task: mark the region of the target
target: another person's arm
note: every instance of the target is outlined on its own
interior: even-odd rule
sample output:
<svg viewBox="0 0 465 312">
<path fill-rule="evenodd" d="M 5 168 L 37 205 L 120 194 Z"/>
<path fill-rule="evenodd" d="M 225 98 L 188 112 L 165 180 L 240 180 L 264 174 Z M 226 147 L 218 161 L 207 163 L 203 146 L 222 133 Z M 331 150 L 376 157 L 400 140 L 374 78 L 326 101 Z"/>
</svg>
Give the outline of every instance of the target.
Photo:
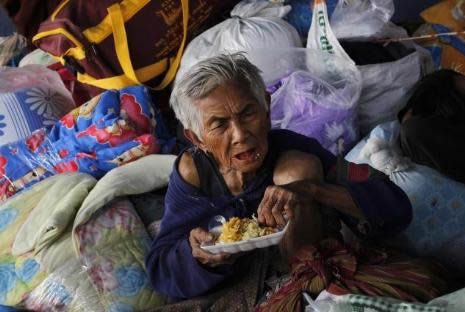
<svg viewBox="0 0 465 312">
<path fill-rule="evenodd" d="M 376 235 L 377 233 L 396 232 L 403 230 L 410 223 L 412 216 L 412 210 L 410 202 L 405 193 L 385 176 L 374 171 L 367 165 L 357 165 L 345 162 L 343 166 L 336 166 L 336 157 L 326 150 L 314 139 L 282 131 L 280 140 L 284 146 L 290 144 L 301 152 L 314 155 L 320 160 L 324 176 L 330 175 L 330 171 L 338 167 L 337 178 L 330 182 L 326 179 L 317 180 L 304 176 L 304 166 L 298 155 L 282 155 L 275 170 L 285 172 L 294 176 L 286 181 L 275 181 L 275 184 L 286 184 L 286 185 L 270 187 L 276 189 L 275 195 L 268 192 L 270 197 L 275 197 L 284 190 L 299 193 L 327 206 L 332 207 L 339 211 L 349 225 L 356 226 L 357 220 L 367 221 L 372 230 L 369 234 Z M 273 206 L 260 214 L 268 212 L 268 215 L 272 214 Z M 262 216 L 260 220 L 267 224 L 265 216 Z M 286 138 L 292 134 L 292 139 Z M 312 164 L 307 167 L 311 169 Z M 280 207 L 273 210 L 278 211 Z"/>
</svg>

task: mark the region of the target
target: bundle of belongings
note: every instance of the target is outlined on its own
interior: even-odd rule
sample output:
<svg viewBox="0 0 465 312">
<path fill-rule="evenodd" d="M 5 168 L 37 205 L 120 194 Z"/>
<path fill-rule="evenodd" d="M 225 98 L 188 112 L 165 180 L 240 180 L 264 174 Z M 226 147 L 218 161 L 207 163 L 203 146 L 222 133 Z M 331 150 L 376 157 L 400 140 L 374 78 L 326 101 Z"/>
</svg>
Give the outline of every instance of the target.
<svg viewBox="0 0 465 312">
<path fill-rule="evenodd" d="M 439 0 L 421 13 L 423 23 L 407 30 L 391 21 L 397 6 L 394 0 L 123 0 L 92 1 L 68 0 L 0 0 L 0 311 L 226 311 L 387 312 L 404 311 L 459 312 L 465 305 L 465 173 L 463 144 L 465 140 L 465 0 Z"/>
</svg>

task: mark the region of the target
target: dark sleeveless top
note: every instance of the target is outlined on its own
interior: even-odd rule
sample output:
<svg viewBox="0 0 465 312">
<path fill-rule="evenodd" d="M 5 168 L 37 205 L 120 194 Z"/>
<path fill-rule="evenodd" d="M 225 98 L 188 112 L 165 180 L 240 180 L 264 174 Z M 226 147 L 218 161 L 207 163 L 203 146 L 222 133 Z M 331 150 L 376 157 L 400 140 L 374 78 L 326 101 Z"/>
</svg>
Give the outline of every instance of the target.
<svg viewBox="0 0 465 312">
<path fill-rule="evenodd" d="M 223 177 L 219 171 L 215 161 L 212 156 L 208 155 L 200 149 L 196 147 L 190 147 L 187 151 L 191 156 L 194 162 L 199 176 L 200 184 L 200 191 L 207 196 L 220 195 L 231 196 L 231 193 Z"/>
<path fill-rule="evenodd" d="M 218 196 L 233 196 L 219 170 L 215 160 L 211 155 L 194 146 L 189 148 L 187 151 L 191 156 L 195 165 L 199 176 L 200 184 L 199 188 L 203 195 L 211 197 Z M 277 158 L 276 154 L 270 151 L 266 156 L 263 164 L 257 173 L 257 177 L 263 177 L 273 171 L 274 164 Z"/>
</svg>

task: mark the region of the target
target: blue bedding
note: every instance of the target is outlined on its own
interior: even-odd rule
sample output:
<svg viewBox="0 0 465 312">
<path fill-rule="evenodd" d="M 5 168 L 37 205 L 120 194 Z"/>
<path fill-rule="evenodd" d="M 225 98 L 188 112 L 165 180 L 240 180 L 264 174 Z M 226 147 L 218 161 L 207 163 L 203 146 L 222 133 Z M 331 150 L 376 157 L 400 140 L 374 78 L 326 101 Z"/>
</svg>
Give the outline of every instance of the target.
<svg viewBox="0 0 465 312">
<path fill-rule="evenodd" d="M 67 114 L 51 128 L 41 128 L 25 139 L 14 142 L 0 147 L 0 200 L 4 200 L 9 197 L 52 175 L 68 172 L 83 172 L 99 178 L 112 169 L 149 154 L 157 153 L 167 149 L 164 131 L 160 114 L 153 109 L 149 92 L 145 87 L 137 86 L 115 91 L 108 91 L 98 96 Z"/>
</svg>

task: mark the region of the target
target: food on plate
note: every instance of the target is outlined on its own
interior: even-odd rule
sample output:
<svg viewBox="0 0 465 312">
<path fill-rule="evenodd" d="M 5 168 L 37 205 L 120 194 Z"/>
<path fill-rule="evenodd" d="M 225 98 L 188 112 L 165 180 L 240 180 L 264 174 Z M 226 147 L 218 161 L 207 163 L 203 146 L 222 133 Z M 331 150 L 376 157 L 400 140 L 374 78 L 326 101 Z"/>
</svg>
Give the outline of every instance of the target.
<svg viewBox="0 0 465 312">
<path fill-rule="evenodd" d="M 277 228 L 267 227 L 260 226 L 256 218 L 245 218 L 231 217 L 228 221 L 224 223 L 221 229 L 221 233 L 218 238 L 217 243 L 230 243 L 268 235 L 275 233 L 279 230 Z"/>
</svg>

